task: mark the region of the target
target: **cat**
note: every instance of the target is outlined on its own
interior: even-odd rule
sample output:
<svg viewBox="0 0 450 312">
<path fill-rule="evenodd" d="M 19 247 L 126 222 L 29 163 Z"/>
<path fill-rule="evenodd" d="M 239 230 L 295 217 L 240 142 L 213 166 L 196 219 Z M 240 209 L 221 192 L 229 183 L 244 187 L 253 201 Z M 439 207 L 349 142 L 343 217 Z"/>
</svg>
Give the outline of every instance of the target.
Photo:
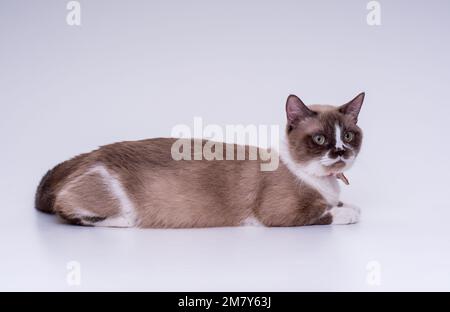
<svg viewBox="0 0 450 312">
<path fill-rule="evenodd" d="M 357 124 L 359 113 L 366 94 L 362 93 L 349 102 L 341 106 L 321 105 L 305 105 L 296 95 L 290 95 L 286 102 L 286 131 L 279 150 L 280 162 L 275 171 L 260 171 L 261 159 L 229 160 L 174 160 L 170 152 L 176 138 L 159 138 L 110 144 L 89 153 L 79 155 L 54 167 L 42 179 L 37 189 L 34 205 L 38 210 L 49 213 L 55 213 L 71 224 L 94 226 L 154 228 L 189 228 L 249 225 L 273 227 L 336 224 L 350 224 L 358 222 L 360 213 L 359 208 L 339 202 L 338 177 L 352 166 L 360 150 L 363 137 L 362 131 Z M 204 140 L 184 139 L 204 146 L 208 141 Z M 250 147 L 245 145 L 245 154 L 249 153 Z M 233 144 L 234 152 L 238 148 Z"/>
</svg>

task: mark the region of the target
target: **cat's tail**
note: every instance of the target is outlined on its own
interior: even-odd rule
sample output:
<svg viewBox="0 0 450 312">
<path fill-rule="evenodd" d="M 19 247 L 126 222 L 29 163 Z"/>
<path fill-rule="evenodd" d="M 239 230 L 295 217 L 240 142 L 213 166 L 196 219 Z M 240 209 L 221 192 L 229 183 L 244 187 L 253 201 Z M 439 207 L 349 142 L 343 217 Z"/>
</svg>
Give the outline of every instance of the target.
<svg viewBox="0 0 450 312">
<path fill-rule="evenodd" d="M 86 155 L 80 155 L 76 157 L 59 164 L 45 174 L 41 180 L 36 191 L 35 198 L 35 207 L 36 209 L 45 213 L 54 213 L 54 204 L 56 196 L 56 192 L 57 186 L 62 184 L 71 173 L 77 169 L 80 163 L 84 159 Z"/>
</svg>

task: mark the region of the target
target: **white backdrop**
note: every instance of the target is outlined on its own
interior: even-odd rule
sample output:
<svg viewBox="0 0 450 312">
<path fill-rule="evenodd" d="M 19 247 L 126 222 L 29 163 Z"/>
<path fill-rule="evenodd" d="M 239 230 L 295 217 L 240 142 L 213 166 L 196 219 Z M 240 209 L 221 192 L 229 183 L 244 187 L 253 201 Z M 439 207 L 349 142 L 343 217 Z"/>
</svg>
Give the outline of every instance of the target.
<svg viewBox="0 0 450 312">
<path fill-rule="evenodd" d="M 66 24 L 67 1 L 44 1 L 0 0 L 0 210 L 0 290 L 450 290 L 449 211 L 449 105 L 446 94 L 450 81 L 449 56 L 450 3 L 446 1 L 381 1 L 381 26 L 369 26 L 366 21 L 368 0 L 338 1 L 131 1 L 81 0 L 81 27 Z M 173 126 L 181 123 L 192 124 L 194 116 L 201 116 L 206 124 L 285 124 L 284 105 L 288 93 L 298 94 L 306 103 L 343 104 L 361 91 L 367 92 L 359 122 L 365 133 L 362 153 L 348 176 L 352 185 L 343 189 L 343 198 L 358 205 L 363 209 L 362 223 L 352 226 L 278 229 L 236 228 L 189 230 L 129 230 L 70 227 L 33 210 L 33 197 L 37 183 L 47 169 L 72 156 L 111 142 L 169 135 Z M 71 285 L 66 280 L 70 260 L 80 264 L 81 285 Z"/>
</svg>

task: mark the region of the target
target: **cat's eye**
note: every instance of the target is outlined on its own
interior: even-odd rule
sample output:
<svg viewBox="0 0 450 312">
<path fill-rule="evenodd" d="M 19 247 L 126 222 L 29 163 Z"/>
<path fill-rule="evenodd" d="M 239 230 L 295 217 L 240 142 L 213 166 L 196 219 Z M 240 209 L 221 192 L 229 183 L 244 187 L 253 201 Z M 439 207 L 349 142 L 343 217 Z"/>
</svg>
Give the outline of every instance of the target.
<svg viewBox="0 0 450 312">
<path fill-rule="evenodd" d="M 326 141 L 326 139 L 324 135 L 323 135 L 318 134 L 313 136 L 313 140 L 316 144 L 320 145 L 324 145 Z"/>
<path fill-rule="evenodd" d="M 354 133 L 352 132 L 346 132 L 344 135 L 344 140 L 347 142 L 351 142 L 354 138 Z"/>
</svg>

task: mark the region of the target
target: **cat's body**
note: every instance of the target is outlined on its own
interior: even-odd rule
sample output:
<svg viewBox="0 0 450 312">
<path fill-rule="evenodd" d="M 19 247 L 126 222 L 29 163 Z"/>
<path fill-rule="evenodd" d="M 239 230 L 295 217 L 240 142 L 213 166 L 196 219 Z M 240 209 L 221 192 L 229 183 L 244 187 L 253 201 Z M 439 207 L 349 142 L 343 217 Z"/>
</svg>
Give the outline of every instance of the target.
<svg viewBox="0 0 450 312">
<path fill-rule="evenodd" d="M 289 97 L 287 106 L 288 116 L 287 136 L 280 150 L 280 161 L 277 169 L 272 171 L 260 171 L 261 160 L 215 160 L 174 160 L 170 150 L 176 139 L 162 138 L 111 144 L 90 153 L 80 155 L 57 166 L 46 174 L 39 185 L 36 196 L 36 206 L 40 211 L 56 213 L 69 222 L 84 225 L 126 227 L 165 228 L 235 226 L 248 224 L 270 226 L 293 226 L 336 223 L 345 224 L 357 222 L 359 210 L 339 204 L 339 186 L 335 175 L 350 166 L 360 147 L 362 136 L 350 114 L 328 106 L 306 108 L 298 98 Z M 309 146 L 311 133 L 320 144 L 316 132 L 330 141 L 331 150 L 321 154 L 317 146 Z M 350 128 L 355 138 L 354 147 L 342 142 L 338 137 Z M 327 164 L 319 170 L 316 163 L 325 160 Z M 334 159 L 329 155 L 333 150 L 339 154 Z M 363 102 L 360 98 L 358 110 Z M 246 156 L 250 153 L 247 146 Z M 311 150 L 307 154 L 305 148 Z"/>
</svg>

